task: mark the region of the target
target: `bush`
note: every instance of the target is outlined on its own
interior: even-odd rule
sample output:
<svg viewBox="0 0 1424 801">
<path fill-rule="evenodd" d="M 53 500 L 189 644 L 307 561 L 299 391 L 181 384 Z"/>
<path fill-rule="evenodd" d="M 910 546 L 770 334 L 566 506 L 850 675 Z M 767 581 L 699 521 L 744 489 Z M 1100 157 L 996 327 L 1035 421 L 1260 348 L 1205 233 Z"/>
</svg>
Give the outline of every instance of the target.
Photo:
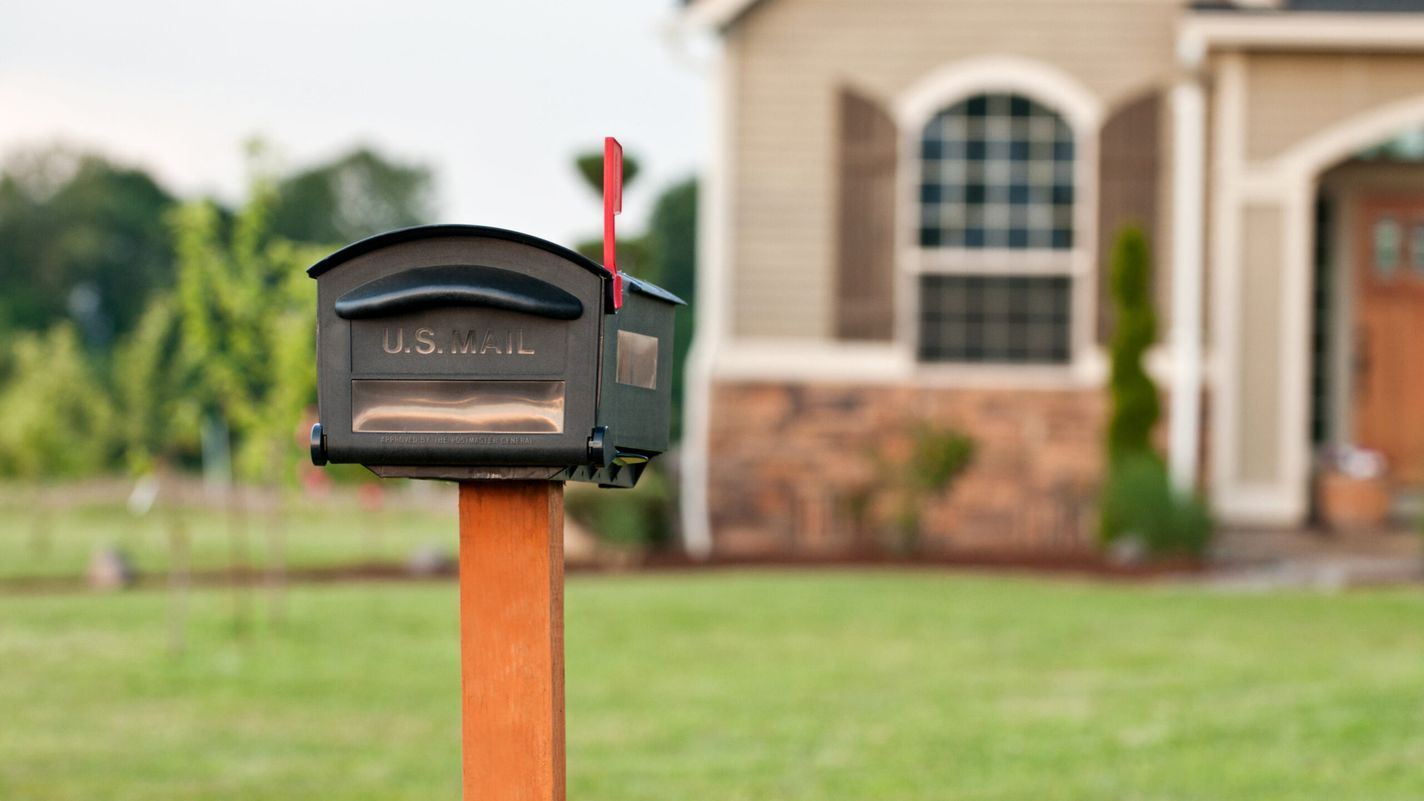
<svg viewBox="0 0 1424 801">
<path fill-rule="evenodd" d="M 950 490 L 955 481 L 972 462 L 975 450 L 974 441 L 967 435 L 955 429 L 939 428 L 927 423 L 919 423 L 912 433 L 914 442 L 910 456 L 901 469 L 898 481 L 899 507 L 895 518 L 899 536 L 898 551 L 911 552 L 918 550 L 921 538 L 921 518 L 924 505 L 931 495 Z"/>
<path fill-rule="evenodd" d="M 1200 498 L 1176 492 L 1172 487 L 1165 465 L 1155 455 L 1140 455 L 1122 459 L 1111 467 L 1103 493 L 1101 509 L 1104 544 L 1134 541 L 1151 555 L 1202 555 L 1208 545 L 1213 524 L 1209 511 Z"/>
<path fill-rule="evenodd" d="M 1199 499 L 1179 497 L 1172 489 L 1162 461 L 1151 443 L 1152 432 L 1160 417 L 1159 393 L 1143 363 L 1144 355 L 1158 334 L 1151 293 L 1152 271 L 1148 241 L 1140 229 L 1127 226 L 1117 237 L 1111 263 L 1110 288 L 1114 311 L 1114 325 L 1111 342 L 1110 412 L 1106 444 L 1108 473 L 1100 502 L 1099 536 L 1104 543 L 1114 543 L 1129 537 L 1137 538 L 1150 553 L 1202 553 L 1210 534 L 1211 522 Z"/>
<path fill-rule="evenodd" d="M 1151 264 L 1147 240 L 1140 229 L 1128 226 L 1119 233 L 1112 257 L 1110 287 L 1115 316 L 1111 343 L 1111 412 L 1108 428 L 1108 453 L 1110 462 L 1152 453 L 1151 433 L 1160 416 L 1158 390 L 1143 366 L 1143 355 L 1156 339 L 1157 329 L 1151 294 Z"/>
<path fill-rule="evenodd" d="M 967 435 L 955 429 L 940 429 L 927 425 L 922 425 L 917 429 L 914 448 L 910 462 L 911 480 L 927 493 L 948 489 L 953 482 L 972 461 L 975 449 L 974 441 Z"/>
<path fill-rule="evenodd" d="M 590 485 L 570 484 L 566 493 L 565 510 L 568 517 L 590 531 L 603 543 L 621 548 L 640 548 L 658 544 L 666 540 L 671 532 L 674 513 L 669 483 L 660 471 L 649 466 L 634 489 L 601 489 Z"/>
</svg>

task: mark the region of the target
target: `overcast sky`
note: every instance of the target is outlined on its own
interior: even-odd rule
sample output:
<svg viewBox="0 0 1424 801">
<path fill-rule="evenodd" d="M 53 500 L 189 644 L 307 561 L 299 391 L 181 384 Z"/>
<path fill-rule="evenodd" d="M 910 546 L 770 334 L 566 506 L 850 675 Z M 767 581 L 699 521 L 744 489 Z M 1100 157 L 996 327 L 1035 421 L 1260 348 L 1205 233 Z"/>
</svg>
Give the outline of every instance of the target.
<svg viewBox="0 0 1424 801">
<path fill-rule="evenodd" d="M 273 144 L 287 166 L 299 166 L 370 142 L 391 156 L 428 163 L 437 174 L 441 221 L 487 224 L 524 230 L 566 243 L 601 230 L 600 206 L 571 172 L 574 153 L 600 147 L 604 134 L 616 135 L 643 162 L 644 172 L 625 195 L 625 225 L 641 226 L 656 188 L 697 171 L 707 137 L 704 69 L 676 43 L 676 0 L 501 0 L 366 2 L 359 0 L 123 0 L 22 0 L 7 4 L 0 30 L 0 154 L 57 138 L 149 167 L 170 189 L 186 195 L 212 191 L 229 200 L 240 199 L 245 180 L 241 142 L 255 134 Z"/>
</svg>

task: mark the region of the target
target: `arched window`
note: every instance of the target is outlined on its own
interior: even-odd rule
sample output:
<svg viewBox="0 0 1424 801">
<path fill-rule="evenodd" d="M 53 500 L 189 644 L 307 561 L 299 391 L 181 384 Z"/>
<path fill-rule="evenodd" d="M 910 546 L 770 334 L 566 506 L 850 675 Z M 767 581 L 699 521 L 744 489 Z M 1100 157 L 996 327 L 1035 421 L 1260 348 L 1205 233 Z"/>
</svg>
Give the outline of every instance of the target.
<svg viewBox="0 0 1424 801">
<path fill-rule="evenodd" d="M 931 362 L 1062 364 L 1072 360 L 1073 250 L 1075 243 L 1075 139 L 1073 130 L 1060 114 L 1034 99 L 1010 91 L 973 95 L 949 105 L 930 118 L 920 133 L 917 241 L 921 251 L 919 285 L 919 358 Z"/>
<path fill-rule="evenodd" d="M 927 123 L 922 131 L 920 191 L 921 205 L 920 245 L 924 247 L 1038 249 L 1070 249 L 1073 243 L 1074 141 L 1070 127 L 1058 114 L 1038 102 L 1014 93 L 979 94 L 946 108 Z"/>
</svg>

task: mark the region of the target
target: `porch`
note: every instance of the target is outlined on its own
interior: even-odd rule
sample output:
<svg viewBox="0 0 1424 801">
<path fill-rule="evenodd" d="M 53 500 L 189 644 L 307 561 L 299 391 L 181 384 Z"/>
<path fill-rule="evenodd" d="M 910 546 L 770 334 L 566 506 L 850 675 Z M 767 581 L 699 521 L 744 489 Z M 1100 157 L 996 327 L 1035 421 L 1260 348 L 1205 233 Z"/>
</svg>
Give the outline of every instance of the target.
<svg viewBox="0 0 1424 801">
<path fill-rule="evenodd" d="M 1424 533 L 1400 526 L 1366 533 L 1345 534 L 1318 528 L 1251 528 L 1231 527 L 1219 531 L 1209 555 L 1209 583 L 1228 588 L 1265 590 L 1283 587 L 1303 587 L 1325 590 L 1336 590 L 1354 587 L 1395 585 L 1424 581 Z"/>
</svg>

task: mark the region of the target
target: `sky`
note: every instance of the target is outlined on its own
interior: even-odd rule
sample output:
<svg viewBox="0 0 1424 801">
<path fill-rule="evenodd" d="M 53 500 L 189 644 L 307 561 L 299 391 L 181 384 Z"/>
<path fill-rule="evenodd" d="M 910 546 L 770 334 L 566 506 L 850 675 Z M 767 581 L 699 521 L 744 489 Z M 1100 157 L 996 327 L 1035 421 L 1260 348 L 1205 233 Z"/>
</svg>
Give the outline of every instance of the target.
<svg viewBox="0 0 1424 801">
<path fill-rule="evenodd" d="M 603 135 L 615 135 L 644 170 L 625 192 L 622 227 L 640 229 L 659 188 L 697 172 L 707 143 L 706 64 L 695 41 L 678 28 L 677 0 L 500 0 L 368 2 L 361 0 L 123 0 L 22 0 L 7 5 L 0 31 L 0 156 L 57 141 L 98 151 L 150 170 L 172 191 L 188 196 L 209 193 L 231 202 L 242 199 L 247 176 L 242 143 L 257 135 L 273 147 L 283 167 L 298 168 L 368 143 L 395 159 L 428 164 L 436 173 L 440 221 L 502 226 L 569 243 L 601 232 L 601 204 L 572 171 L 574 154 L 601 148 Z"/>
</svg>

